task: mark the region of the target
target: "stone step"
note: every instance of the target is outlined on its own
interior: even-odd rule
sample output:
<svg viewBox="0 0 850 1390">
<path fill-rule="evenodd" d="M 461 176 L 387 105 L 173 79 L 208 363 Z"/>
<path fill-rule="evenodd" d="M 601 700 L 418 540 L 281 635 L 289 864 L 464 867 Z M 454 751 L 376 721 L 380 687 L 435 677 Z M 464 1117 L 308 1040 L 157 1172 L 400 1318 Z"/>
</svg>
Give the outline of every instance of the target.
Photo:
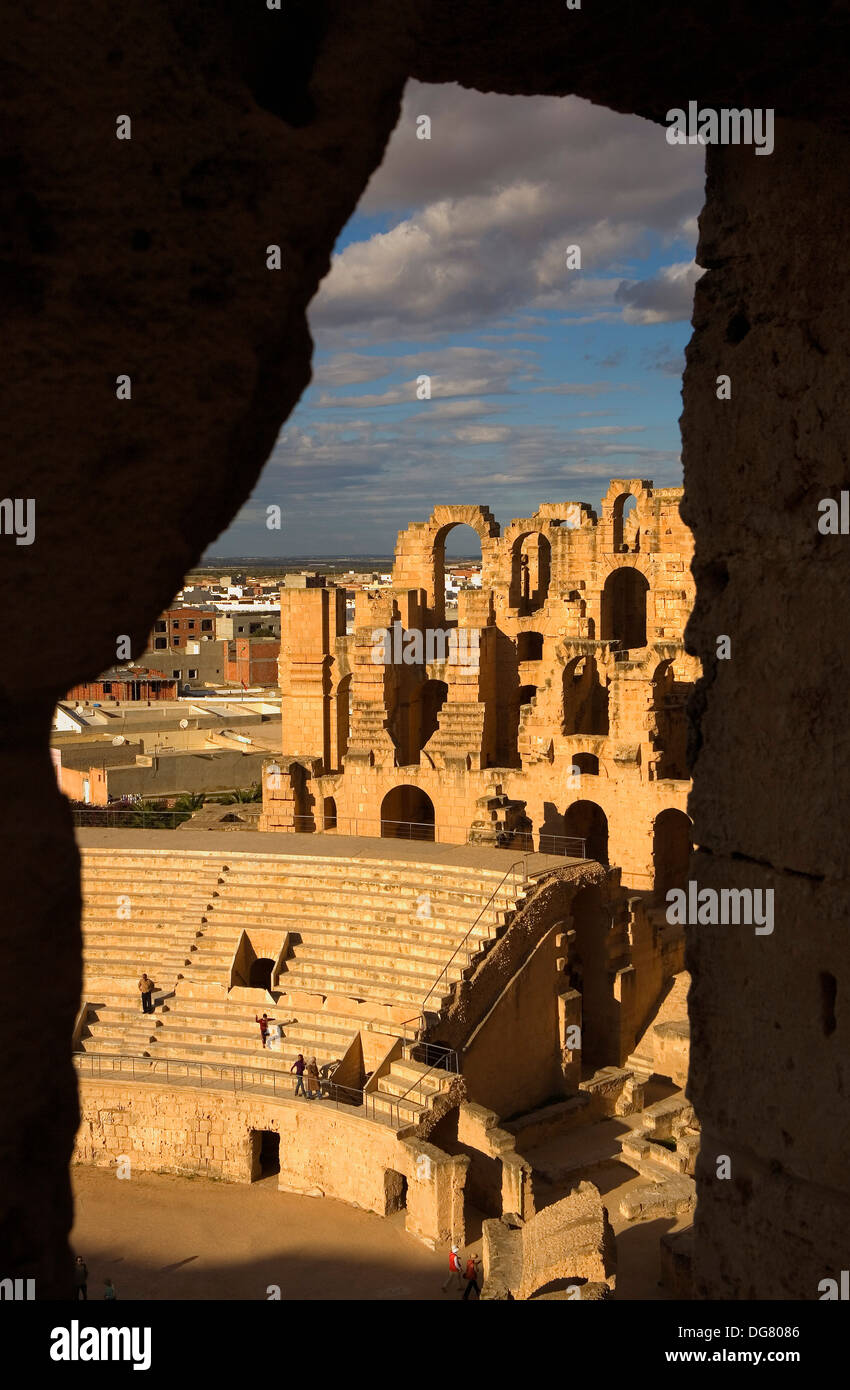
<svg viewBox="0 0 850 1390">
<path fill-rule="evenodd" d="M 420 1006 L 424 991 L 420 988 L 414 988 L 397 983 L 378 981 L 367 978 L 352 978 L 331 977 L 323 970 L 313 976 L 305 972 L 289 972 L 288 987 L 323 995 L 331 993 L 347 998 L 366 1000 L 389 1004 L 411 1004 L 411 1012 Z M 435 1009 L 437 1002 L 435 998 L 434 1003 Z"/>
<path fill-rule="evenodd" d="M 340 952 L 327 957 L 311 954 L 297 954 L 288 960 L 284 987 L 297 987 L 297 980 L 303 981 L 305 973 L 315 978 L 333 978 L 340 981 L 361 980 L 369 983 L 395 985 L 412 990 L 421 997 L 434 983 L 443 967 L 429 968 L 425 966 L 407 969 L 401 961 L 393 962 L 386 958 L 377 959 L 367 956 L 353 960 L 345 953 Z M 454 962 L 449 974 L 450 980 L 460 973 L 465 962 Z"/>
</svg>

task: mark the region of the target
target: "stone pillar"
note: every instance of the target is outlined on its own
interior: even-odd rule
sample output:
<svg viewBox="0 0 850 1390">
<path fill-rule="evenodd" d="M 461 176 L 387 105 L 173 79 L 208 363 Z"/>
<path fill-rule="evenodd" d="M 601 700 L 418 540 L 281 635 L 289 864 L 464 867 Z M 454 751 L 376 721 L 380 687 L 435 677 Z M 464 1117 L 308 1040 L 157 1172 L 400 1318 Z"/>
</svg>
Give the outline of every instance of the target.
<svg viewBox="0 0 850 1390">
<path fill-rule="evenodd" d="M 850 487 L 850 413 L 844 368 L 850 351 L 848 234 L 850 230 L 850 137 L 808 124 L 776 121 L 774 154 L 758 157 L 747 147 L 709 148 L 707 194 L 697 259 L 708 270 L 698 283 L 684 390 L 685 520 L 695 532 L 696 607 L 685 636 L 706 669 L 698 690 L 692 813 L 697 852 L 690 871 L 701 887 L 766 889 L 774 892 L 774 933 L 756 936 L 753 926 L 690 927 L 686 964 L 692 973 L 690 1094 L 702 1128 L 694 1265 L 696 1297 L 732 1299 L 817 1299 L 819 1281 L 847 1268 L 850 1200 L 847 1054 L 850 1043 L 850 937 L 847 932 L 850 847 L 845 831 L 848 775 L 846 597 L 850 583 L 850 537 L 818 534 L 819 501 Z M 731 378 L 731 400 L 716 399 L 716 379 Z M 731 636 L 731 659 L 717 659 L 717 637 Z M 731 1179 L 717 1179 L 717 1156 L 731 1157 Z"/>
</svg>

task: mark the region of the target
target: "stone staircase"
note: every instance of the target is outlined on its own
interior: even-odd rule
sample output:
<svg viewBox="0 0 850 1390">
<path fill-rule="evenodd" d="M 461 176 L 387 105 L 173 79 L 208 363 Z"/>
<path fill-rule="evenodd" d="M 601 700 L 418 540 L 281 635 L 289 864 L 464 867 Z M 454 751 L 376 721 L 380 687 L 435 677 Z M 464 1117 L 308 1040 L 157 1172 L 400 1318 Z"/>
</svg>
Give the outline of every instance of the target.
<svg viewBox="0 0 850 1390">
<path fill-rule="evenodd" d="M 388 1072 L 377 1081 L 377 1089 L 368 1094 L 368 1108 L 371 1115 L 399 1127 L 417 1123 L 439 1094 L 448 1088 L 452 1080 L 452 1074 L 429 1066 L 412 1058 L 394 1060 Z"/>
</svg>

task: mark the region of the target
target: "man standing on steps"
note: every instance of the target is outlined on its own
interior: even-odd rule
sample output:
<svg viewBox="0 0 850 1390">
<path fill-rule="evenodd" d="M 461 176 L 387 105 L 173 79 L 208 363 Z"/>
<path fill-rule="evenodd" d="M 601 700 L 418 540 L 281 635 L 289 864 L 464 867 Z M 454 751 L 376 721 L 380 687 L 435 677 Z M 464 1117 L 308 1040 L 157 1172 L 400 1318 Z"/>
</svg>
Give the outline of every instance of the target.
<svg viewBox="0 0 850 1390">
<path fill-rule="evenodd" d="M 152 992 L 155 987 L 154 983 L 145 972 L 138 981 L 138 986 L 141 996 L 142 1010 L 144 1014 L 149 1014 L 154 1012 L 154 1007 L 152 1001 Z"/>
</svg>

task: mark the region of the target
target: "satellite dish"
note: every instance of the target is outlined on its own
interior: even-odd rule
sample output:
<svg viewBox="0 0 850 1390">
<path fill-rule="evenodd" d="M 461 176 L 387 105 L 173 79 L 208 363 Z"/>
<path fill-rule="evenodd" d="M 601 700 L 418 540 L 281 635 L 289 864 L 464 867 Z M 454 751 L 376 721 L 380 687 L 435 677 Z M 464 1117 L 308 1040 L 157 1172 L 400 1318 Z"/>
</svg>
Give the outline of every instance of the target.
<svg viewBox="0 0 850 1390">
<path fill-rule="evenodd" d="M 179 726 L 182 730 L 188 728 L 189 724 L 188 719 L 184 718 L 179 721 Z"/>
<path fill-rule="evenodd" d="M 124 744 L 125 740 L 124 736 L 115 736 L 112 740 L 113 746 L 119 746 Z"/>
</svg>

